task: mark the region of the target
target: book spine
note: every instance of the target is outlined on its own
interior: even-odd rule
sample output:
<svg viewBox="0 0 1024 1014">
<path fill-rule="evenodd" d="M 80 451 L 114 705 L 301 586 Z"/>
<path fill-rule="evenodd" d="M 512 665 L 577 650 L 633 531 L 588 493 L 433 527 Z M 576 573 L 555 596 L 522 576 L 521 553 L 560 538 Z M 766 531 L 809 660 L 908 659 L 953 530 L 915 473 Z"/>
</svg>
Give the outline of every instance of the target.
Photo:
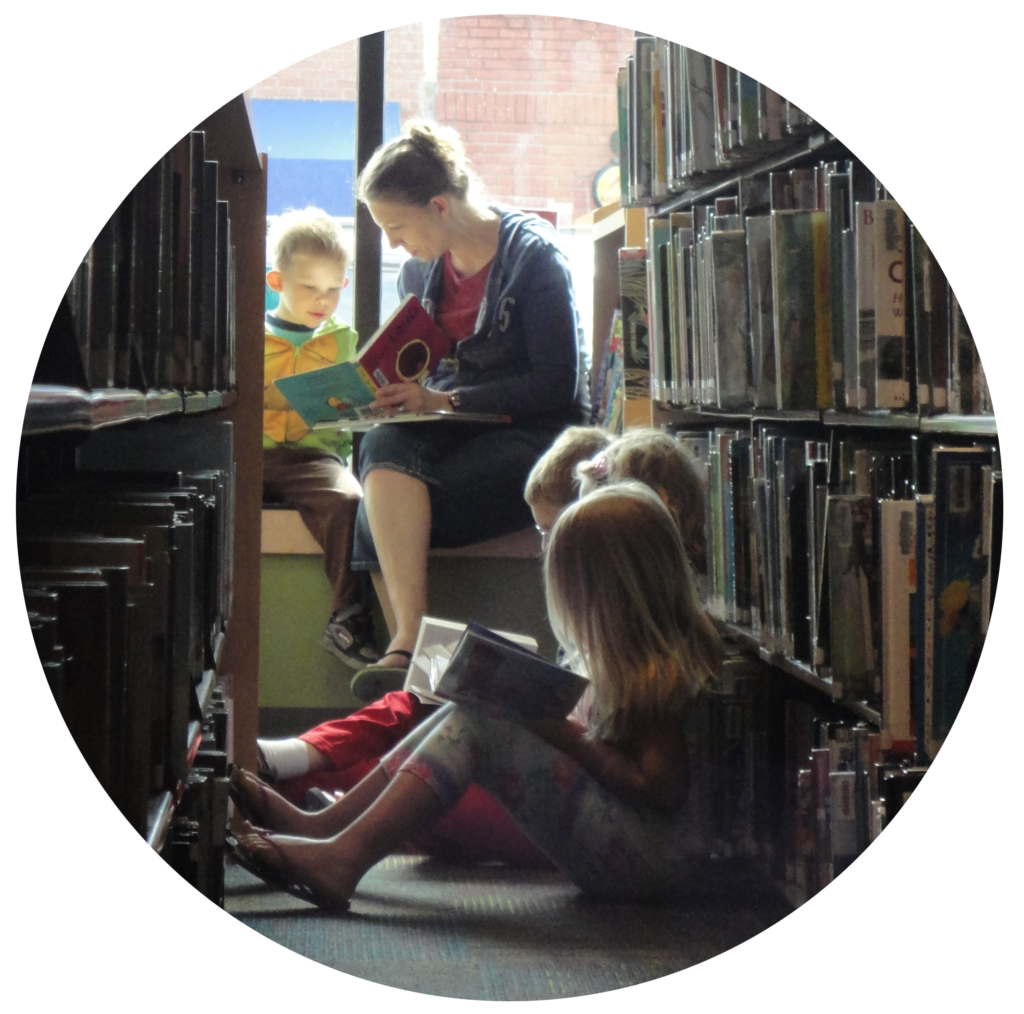
<svg viewBox="0 0 1024 1014">
<path fill-rule="evenodd" d="M 790 211 L 772 211 L 772 231 L 773 304 L 774 326 L 782 408 L 789 410 L 814 409 L 818 407 L 818 370 L 808 370 L 807 363 L 817 363 L 817 338 L 815 305 L 813 225 L 812 212 Z"/>
<path fill-rule="evenodd" d="M 858 368 L 859 382 L 856 407 L 863 410 L 877 407 L 875 387 L 875 362 L 876 356 L 875 311 L 876 304 L 875 291 L 875 202 L 857 202 L 855 206 L 856 216 L 855 232 L 857 253 L 857 314 L 859 339 L 858 344 Z"/>
<path fill-rule="evenodd" d="M 931 415 L 935 408 L 935 400 L 933 395 L 932 332 L 932 275 L 934 267 L 929 250 L 914 225 L 909 222 L 910 260 L 913 269 L 908 276 L 913 284 L 912 313 L 918 412 L 922 415 Z"/>
<path fill-rule="evenodd" d="M 833 172 L 827 177 L 826 210 L 828 218 L 830 322 L 832 354 L 832 401 L 836 409 L 847 408 L 844 369 L 846 363 L 845 337 L 846 315 L 845 299 L 847 294 L 844 243 L 845 233 L 849 226 L 850 178 L 848 173 Z"/>
<path fill-rule="evenodd" d="M 719 437 L 719 465 L 721 484 L 721 504 L 723 528 L 724 602 L 723 610 L 724 618 L 729 622 L 737 622 L 736 609 L 736 545 L 734 493 L 732 479 L 732 448 L 733 434 L 725 433 Z"/>
<path fill-rule="evenodd" d="M 982 532 L 982 468 L 992 464 L 990 449 L 934 447 L 932 454 L 932 471 L 936 510 L 935 591 L 939 615 L 935 630 L 935 648 L 931 722 L 928 728 L 928 752 L 931 757 L 948 733 L 960 708 L 974 674 L 984 639 L 980 626 L 980 607 L 982 564 L 979 552 Z"/>
<path fill-rule="evenodd" d="M 871 591 L 875 583 L 874 516 L 872 497 L 863 495 L 838 495 L 829 498 L 829 553 L 831 660 L 834 681 L 840 685 L 845 699 L 871 702 L 877 700 L 876 687 L 877 638 L 874 632 L 878 609 L 872 610 Z"/>
<path fill-rule="evenodd" d="M 652 163 L 653 148 L 652 127 L 652 104 L 653 62 L 656 40 L 648 36 L 638 36 L 635 40 L 636 82 L 637 86 L 635 107 L 633 111 L 633 118 L 636 125 L 636 201 L 647 201 L 652 197 L 653 189 L 654 167 Z"/>
<path fill-rule="evenodd" d="M 625 401 L 650 399 L 650 353 L 648 327 L 648 291 L 647 286 L 646 251 L 643 247 L 619 249 L 620 307 L 622 312 L 623 330 L 624 396 Z"/>
<path fill-rule="evenodd" d="M 832 877 L 838 876 L 851 864 L 858 854 L 858 841 L 856 799 L 856 772 L 851 770 L 830 771 L 830 840 L 832 856 Z"/>
<path fill-rule="evenodd" d="M 911 646 L 910 626 L 911 622 L 910 605 L 912 591 L 915 585 L 916 533 L 916 505 L 914 501 L 882 500 L 878 502 L 880 515 L 882 662 L 882 747 L 887 750 L 912 751 L 910 670 Z"/>
<path fill-rule="evenodd" d="M 718 384 L 718 402 L 721 408 L 738 409 L 753 405 L 751 375 L 746 254 L 746 239 L 744 231 L 713 232 L 710 237 L 712 264 L 713 306 L 715 329 L 713 337 L 716 352 Z"/>
<path fill-rule="evenodd" d="M 651 56 L 651 105 L 650 109 L 651 129 L 651 157 L 652 171 L 651 194 L 656 199 L 661 199 L 668 195 L 668 171 L 667 148 L 668 142 L 667 113 L 668 59 L 667 54 L 669 43 L 662 39 L 656 39 Z"/>
<path fill-rule="evenodd" d="M 817 382 L 817 407 L 823 409 L 834 408 L 833 381 L 831 261 L 828 217 L 824 211 L 816 211 L 811 213 L 811 229 L 813 256 L 813 280 L 815 355 Z"/>
<path fill-rule="evenodd" d="M 905 409 L 910 404 L 910 386 L 907 365 L 906 333 L 905 238 L 905 219 L 903 211 L 894 200 L 875 201 L 876 355 L 876 407 L 888 409 Z"/>
<path fill-rule="evenodd" d="M 618 69 L 616 80 L 618 124 L 618 150 L 620 193 L 620 205 L 625 208 L 630 202 L 630 155 L 629 106 L 629 65 Z"/>
<path fill-rule="evenodd" d="M 715 148 L 715 109 L 712 79 L 713 75 L 711 58 L 688 48 L 685 52 L 688 76 L 687 87 L 687 106 L 689 113 L 689 126 L 690 144 L 689 151 L 690 173 L 697 176 L 716 169 Z"/>
<path fill-rule="evenodd" d="M 930 494 L 918 495 L 917 542 L 916 626 L 916 649 L 915 653 L 916 677 L 915 719 L 919 757 L 924 760 L 932 760 L 934 756 L 930 733 L 934 701 L 935 603 L 935 496 Z"/>
<path fill-rule="evenodd" d="M 967 415 L 977 413 L 974 398 L 975 387 L 974 383 L 975 363 L 977 356 L 975 345 L 958 299 L 950 289 L 951 345 L 951 371 L 953 379 L 953 405 L 950 410 Z"/>
</svg>

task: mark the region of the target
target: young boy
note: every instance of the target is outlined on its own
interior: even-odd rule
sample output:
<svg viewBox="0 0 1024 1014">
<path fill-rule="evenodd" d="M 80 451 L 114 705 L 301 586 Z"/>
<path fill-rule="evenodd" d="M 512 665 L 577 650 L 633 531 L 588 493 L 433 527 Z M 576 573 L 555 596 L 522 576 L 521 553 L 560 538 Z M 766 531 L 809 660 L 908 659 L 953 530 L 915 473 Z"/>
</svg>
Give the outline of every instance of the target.
<svg viewBox="0 0 1024 1014">
<path fill-rule="evenodd" d="M 265 317 L 264 434 L 264 500 L 293 504 L 324 553 L 324 568 L 332 589 L 331 615 L 322 637 L 323 646 L 351 668 L 360 669 L 380 658 L 374 644 L 371 615 L 361 600 L 359 579 L 350 569 L 355 514 L 362 493 L 359 483 L 343 463 L 351 453 L 351 435 L 343 431 L 310 431 L 273 384 L 275 379 L 324 367 L 353 357 L 357 344 L 357 333 L 333 316 L 347 280 L 348 253 L 337 222 L 320 209 L 310 208 L 281 215 L 271 233 L 271 269 L 267 274 L 267 285 L 280 296 L 279 306 Z"/>
</svg>

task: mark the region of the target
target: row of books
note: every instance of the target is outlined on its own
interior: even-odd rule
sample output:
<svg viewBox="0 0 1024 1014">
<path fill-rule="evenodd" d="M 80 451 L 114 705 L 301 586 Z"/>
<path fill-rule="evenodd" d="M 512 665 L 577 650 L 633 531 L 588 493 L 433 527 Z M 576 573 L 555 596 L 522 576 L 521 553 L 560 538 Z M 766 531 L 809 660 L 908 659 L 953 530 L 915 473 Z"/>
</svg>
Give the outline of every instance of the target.
<svg viewBox="0 0 1024 1014">
<path fill-rule="evenodd" d="M 617 308 L 613 312 L 611 328 L 598 369 L 591 412 L 591 423 L 602 427 L 612 434 L 619 435 L 623 428 L 623 405 L 625 398 L 625 374 L 623 340 L 623 321 L 621 309 Z"/>
<path fill-rule="evenodd" d="M 228 815 L 228 798 L 227 711 L 221 690 L 216 688 L 209 715 L 202 725 L 202 739 L 184 784 L 181 799 L 177 807 L 162 850 L 163 857 L 187 882 L 220 907 L 224 906 L 224 860 Z"/>
<path fill-rule="evenodd" d="M 235 387 L 235 268 L 227 201 L 218 197 L 218 162 L 205 158 L 205 132 L 192 131 L 159 160 L 128 195 L 101 230 L 75 274 L 64 297 L 64 306 L 51 327 L 74 335 L 63 335 L 62 355 L 78 355 L 79 363 L 41 361 L 36 380 L 40 383 L 69 383 L 90 389 L 115 388 L 146 390 L 221 391 Z"/>
<path fill-rule="evenodd" d="M 188 773 L 190 745 L 213 679 L 218 647 L 229 616 L 232 593 L 234 485 L 230 423 L 220 423 L 215 438 L 189 461 L 189 433 L 152 426 L 133 432 L 97 432 L 78 448 L 78 471 L 62 478 L 44 471 L 45 448 L 24 447 L 22 466 L 32 486 L 21 490 L 17 507 L 19 551 L 23 587 L 40 659 L 61 714 L 91 770 L 133 827 L 145 834 L 153 794 L 178 788 Z"/>
<path fill-rule="evenodd" d="M 638 33 L 626 65 L 617 74 L 621 205 L 654 203 L 717 172 L 730 170 L 789 144 L 816 126 L 807 114 L 766 86 L 734 68 L 698 52 L 660 38 Z"/>
<path fill-rule="evenodd" d="M 782 425 L 760 424 L 749 430 L 722 428 L 699 433 L 681 432 L 676 436 L 697 464 L 705 485 L 707 568 L 705 596 L 708 609 L 717 619 L 749 630 L 770 654 L 793 660 L 830 683 L 834 695 L 880 712 L 885 746 L 900 745 L 925 764 L 934 757 L 959 710 L 975 670 L 987 630 L 998 574 L 1002 521 L 1002 486 L 998 451 L 994 446 L 931 446 L 922 470 L 920 440 L 914 435 L 885 435 L 869 440 L 833 432 L 827 442 Z"/>
<path fill-rule="evenodd" d="M 882 735 L 862 722 L 839 716 L 835 706 L 781 683 L 767 664 L 740 656 L 727 659 L 723 677 L 711 684 L 695 704 L 688 734 L 693 791 L 705 793 L 715 851 L 722 858 L 741 857 L 754 860 L 807 898 L 828 884 L 873 842 L 898 812 L 926 769 L 914 766 L 911 757 L 885 746 Z"/>
<path fill-rule="evenodd" d="M 745 179 L 737 197 L 721 197 L 686 211 L 648 219 L 647 247 L 620 249 L 620 282 L 625 344 L 637 367 L 628 395 L 670 404 L 729 410 L 913 410 L 921 413 L 992 414 L 991 398 L 978 352 L 959 303 L 925 241 L 900 207 L 858 163 L 848 159 Z"/>
</svg>

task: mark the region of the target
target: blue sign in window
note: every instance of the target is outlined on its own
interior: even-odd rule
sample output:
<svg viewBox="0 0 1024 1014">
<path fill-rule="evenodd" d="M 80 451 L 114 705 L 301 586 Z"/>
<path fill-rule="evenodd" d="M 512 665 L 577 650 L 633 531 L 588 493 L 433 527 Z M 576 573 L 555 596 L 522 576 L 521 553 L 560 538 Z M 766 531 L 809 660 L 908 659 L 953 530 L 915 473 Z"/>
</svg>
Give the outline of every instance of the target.
<svg viewBox="0 0 1024 1014">
<path fill-rule="evenodd" d="M 267 214 L 276 215 L 290 209 L 315 205 L 337 217 L 351 217 L 354 212 L 356 102 L 273 99 L 255 99 L 251 102 L 259 145 L 268 155 L 268 182 Z M 384 136 L 386 141 L 398 136 L 400 129 L 400 107 L 398 102 L 387 102 L 385 106 Z"/>
</svg>

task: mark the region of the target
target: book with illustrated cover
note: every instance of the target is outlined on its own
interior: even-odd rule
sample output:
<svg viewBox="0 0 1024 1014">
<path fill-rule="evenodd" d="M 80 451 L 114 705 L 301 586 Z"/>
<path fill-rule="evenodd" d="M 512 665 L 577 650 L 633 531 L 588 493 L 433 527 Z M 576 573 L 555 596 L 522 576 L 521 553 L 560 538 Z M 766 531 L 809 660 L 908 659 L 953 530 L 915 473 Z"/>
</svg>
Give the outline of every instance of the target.
<svg viewBox="0 0 1024 1014">
<path fill-rule="evenodd" d="M 523 723 L 552 718 L 566 718 L 589 684 L 587 679 L 547 661 L 510 640 L 474 622 L 470 621 L 433 690 L 438 697 L 458 703 L 477 705 L 496 710 L 510 720 Z"/>
<path fill-rule="evenodd" d="M 416 297 L 410 294 L 400 304 L 353 360 L 275 380 L 275 385 L 310 429 L 354 420 L 381 419 L 384 413 L 368 408 L 379 388 L 391 383 L 414 382 L 433 374 L 441 358 L 450 351 L 450 344 Z"/>
<path fill-rule="evenodd" d="M 650 362 L 647 272 L 647 253 L 644 247 L 625 247 L 619 249 L 619 284 L 623 331 L 624 392 L 626 401 L 650 399 Z"/>
<path fill-rule="evenodd" d="M 435 690 L 453 655 L 467 627 L 466 623 L 426 616 L 422 618 L 403 689 L 426 703 L 442 703 L 443 699 L 436 694 Z M 536 640 L 529 636 L 501 631 L 493 632 L 535 654 L 538 646 Z"/>
</svg>

